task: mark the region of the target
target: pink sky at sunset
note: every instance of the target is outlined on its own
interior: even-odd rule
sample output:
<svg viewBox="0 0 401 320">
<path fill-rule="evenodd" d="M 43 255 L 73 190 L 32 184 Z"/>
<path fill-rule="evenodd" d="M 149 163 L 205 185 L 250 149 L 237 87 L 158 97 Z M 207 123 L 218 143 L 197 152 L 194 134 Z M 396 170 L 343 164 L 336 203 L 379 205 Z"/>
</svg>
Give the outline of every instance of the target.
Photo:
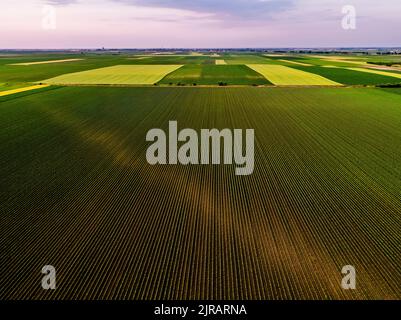
<svg viewBox="0 0 401 320">
<path fill-rule="evenodd" d="M 113 48 L 174 48 L 231 47 L 292 47 L 401 46 L 401 31 L 399 19 L 401 12 L 401 1 L 397 0 L 374 1 L 370 0 L 239 0 L 200 1 L 125 0 L 2 0 L 0 14 L 0 49 L 29 49 L 96 48 L 100 47 Z M 357 11 L 357 30 L 344 30 L 340 24 L 343 18 L 342 9 L 343 5 L 354 5 Z M 43 22 L 50 9 L 43 9 L 46 5 L 51 5 L 55 13 L 55 28 L 43 29 Z"/>
</svg>

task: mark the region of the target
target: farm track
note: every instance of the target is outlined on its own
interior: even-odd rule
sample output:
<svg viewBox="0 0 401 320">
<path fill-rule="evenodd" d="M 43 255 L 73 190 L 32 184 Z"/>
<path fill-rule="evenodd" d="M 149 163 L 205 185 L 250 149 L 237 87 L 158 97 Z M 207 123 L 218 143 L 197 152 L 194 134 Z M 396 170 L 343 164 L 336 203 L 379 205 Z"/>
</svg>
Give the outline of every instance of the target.
<svg viewBox="0 0 401 320">
<path fill-rule="evenodd" d="M 401 169 L 400 97 L 388 91 L 373 89 L 197 88 L 190 91 L 179 88 L 104 88 L 66 88 L 1 103 L 0 168 L 0 184 L 5 187 L 0 194 L 1 231 L 0 299 L 7 299 L 358 299 L 401 298 L 401 196 L 399 188 Z M 146 161 L 146 131 L 156 127 L 167 129 L 168 120 L 177 120 L 180 128 L 254 128 L 256 135 L 254 175 L 246 177 L 235 177 L 233 166 L 149 166 Z M 353 292 L 341 290 L 341 266 L 355 264 L 358 274 L 358 290 Z M 47 292 L 40 288 L 41 269 L 46 263 L 57 267 L 58 290 Z"/>
</svg>

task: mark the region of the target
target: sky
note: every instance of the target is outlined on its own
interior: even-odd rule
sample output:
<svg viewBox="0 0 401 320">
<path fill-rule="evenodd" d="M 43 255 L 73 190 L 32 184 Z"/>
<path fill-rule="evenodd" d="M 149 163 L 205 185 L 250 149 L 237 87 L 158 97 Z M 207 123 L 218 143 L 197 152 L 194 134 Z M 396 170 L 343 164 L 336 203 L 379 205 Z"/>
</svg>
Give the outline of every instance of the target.
<svg viewBox="0 0 401 320">
<path fill-rule="evenodd" d="M 210 0 L 17 0 L 1 0 L 0 9 L 0 49 L 47 49 L 104 48 L 225 48 L 350 47 L 401 47 L 401 30 L 400 26 L 401 0 Z M 355 28 L 344 28 L 344 20 L 350 25 L 346 16 L 351 11 L 343 12 L 343 6 L 352 6 L 355 10 Z"/>
</svg>

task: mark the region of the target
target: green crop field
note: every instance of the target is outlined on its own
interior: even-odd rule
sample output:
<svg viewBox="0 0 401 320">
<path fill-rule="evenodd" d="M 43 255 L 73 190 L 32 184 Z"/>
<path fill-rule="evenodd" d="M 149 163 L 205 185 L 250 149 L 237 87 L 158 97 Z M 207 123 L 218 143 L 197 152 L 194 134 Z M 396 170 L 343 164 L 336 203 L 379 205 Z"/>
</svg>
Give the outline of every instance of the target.
<svg viewBox="0 0 401 320">
<path fill-rule="evenodd" d="M 42 81 L 43 83 L 60 85 L 83 84 L 128 84 L 151 85 L 158 82 L 170 73 L 182 67 L 181 65 L 119 65 L 117 66 L 109 67 L 69 74 L 60 76 Z"/>
<path fill-rule="evenodd" d="M 274 64 L 279 63 L 290 66 L 299 63 L 316 66 L 321 66 L 330 65 L 340 67 L 353 67 L 366 64 L 365 58 L 357 57 L 359 58 L 351 57 L 322 56 L 306 55 L 265 55 L 271 61 L 269 62 Z M 286 59 L 288 61 L 282 61 Z"/>
<path fill-rule="evenodd" d="M 293 68 L 312 73 L 319 75 L 336 82 L 348 85 L 364 85 L 387 84 L 392 84 L 401 83 L 400 79 L 390 75 L 369 73 L 362 72 L 358 69 L 359 70 L 352 70 L 344 68 L 337 67 L 333 68 L 329 68 L 320 66 L 308 67 L 296 66 L 292 66 Z"/>
<path fill-rule="evenodd" d="M 401 299 L 400 245 L 401 241 L 401 147 L 401 114 L 399 90 L 363 88 L 188 88 L 167 87 L 131 88 L 63 87 L 0 102 L 0 166 L 1 256 L 0 299 L 308 299 Z M 153 128 L 167 128 L 170 119 L 176 119 L 181 128 L 255 128 L 255 174 L 245 177 L 234 176 L 233 166 L 150 166 L 146 160 L 146 132 Z M 343 291 L 339 285 L 342 266 L 351 263 L 358 267 L 358 290 Z M 41 268 L 48 263 L 57 266 L 57 290 L 46 291 L 37 286 Z"/>
<path fill-rule="evenodd" d="M 243 65 L 187 65 L 166 76 L 161 82 L 161 84 L 177 84 L 177 83 L 194 85 L 192 84 L 207 85 L 217 85 L 221 82 L 231 85 L 250 85 L 257 84 L 255 85 L 272 84 L 258 73 Z"/>
<path fill-rule="evenodd" d="M 390 55 L 383 57 L 385 56 L 371 56 L 365 57 L 366 62 L 367 61 L 370 61 L 374 63 L 381 62 L 390 62 L 396 64 L 401 64 L 401 55 L 399 54 L 395 55 Z"/>
<path fill-rule="evenodd" d="M 267 79 L 271 82 L 276 85 L 323 85 L 332 86 L 341 85 L 341 84 L 330 80 L 315 74 L 280 65 L 248 65 L 248 67 L 263 75 Z"/>
<path fill-rule="evenodd" d="M 193 64 L 197 65 L 210 64 L 215 64 L 215 58 L 209 56 L 199 55 L 201 56 L 195 55 L 170 55 L 166 56 L 145 56 L 146 60 L 140 59 L 132 59 L 132 57 L 128 58 L 128 60 L 131 60 L 130 63 L 144 64 L 144 61 L 146 61 L 146 64 L 157 64 L 155 65 L 164 64 L 171 64 L 176 65 Z M 143 56 L 138 58 L 144 58 Z"/>
<path fill-rule="evenodd" d="M 236 54 L 232 54 L 224 56 L 224 60 L 225 60 L 227 64 L 235 64 L 239 65 L 254 64 L 266 64 L 270 63 L 269 59 L 267 57 L 256 55 L 248 55 L 242 54 L 234 55 Z"/>
<path fill-rule="evenodd" d="M 33 82 L 51 78 L 69 73 L 77 72 L 111 66 L 122 64 L 131 64 L 135 63 L 127 59 L 123 59 L 118 57 L 97 57 L 95 56 L 87 57 L 83 60 L 66 63 L 59 63 L 40 65 L 42 64 L 24 66 L 12 64 L 28 62 L 39 61 L 57 60 L 67 58 L 64 56 L 51 57 L 47 56 L 43 56 L 35 58 L 31 57 L 0 58 L 0 82 Z"/>
</svg>

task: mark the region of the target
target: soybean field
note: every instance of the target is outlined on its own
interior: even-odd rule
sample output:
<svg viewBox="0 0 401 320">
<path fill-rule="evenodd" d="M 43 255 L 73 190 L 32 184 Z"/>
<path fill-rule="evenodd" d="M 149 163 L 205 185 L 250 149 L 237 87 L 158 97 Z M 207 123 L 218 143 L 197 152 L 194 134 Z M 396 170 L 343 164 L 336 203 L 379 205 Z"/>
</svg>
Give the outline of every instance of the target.
<svg viewBox="0 0 401 320">
<path fill-rule="evenodd" d="M 252 88 L 183 88 L 175 87 L 130 88 L 94 87 L 60 87 L 0 100 L 0 175 L 1 247 L 0 299 L 144 299 L 401 299 L 401 196 L 400 192 L 401 168 L 401 114 L 399 89 L 369 88 Z M 170 119 L 175 119 L 181 128 L 255 128 L 255 170 L 253 176 L 237 177 L 232 165 L 180 165 L 152 166 L 146 162 L 146 132 L 154 127 L 166 129 Z M 358 290 L 341 290 L 341 267 L 351 263 L 358 267 Z M 57 265 L 57 290 L 44 291 L 38 284 L 41 278 L 40 269 L 47 264 Z"/>
</svg>

